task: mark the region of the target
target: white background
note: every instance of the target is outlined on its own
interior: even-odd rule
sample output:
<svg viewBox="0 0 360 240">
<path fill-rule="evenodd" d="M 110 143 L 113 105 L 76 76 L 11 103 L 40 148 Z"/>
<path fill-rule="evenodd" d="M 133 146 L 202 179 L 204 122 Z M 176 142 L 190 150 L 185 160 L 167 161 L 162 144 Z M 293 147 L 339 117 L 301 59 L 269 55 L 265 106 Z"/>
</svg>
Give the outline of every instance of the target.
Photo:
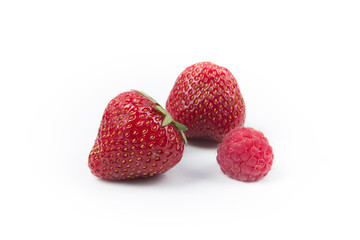
<svg viewBox="0 0 360 240">
<path fill-rule="evenodd" d="M 0 98 L 1 110 L 0 239 L 211 239 L 359 239 L 359 171 L 360 167 L 359 142 L 360 18 L 360 1 L 322 1 L 318 0 L 286 1 L 155 1 L 26 1 L 7 0 L 0 2 Z M 210 61 L 228 68 L 237 79 L 247 107 L 246 125 L 263 131 L 273 147 L 275 156 L 273 168 L 264 180 L 254 183 L 239 182 L 224 176 L 216 162 L 216 143 L 196 142 L 186 148 L 181 162 L 166 174 L 152 179 L 115 183 L 101 181 L 91 174 L 87 165 L 87 158 L 95 139 L 103 111 L 109 101 L 119 93 L 132 89 L 143 90 L 164 105 L 177 76 L 188 66 L 201 61 Z"/>
</svg>

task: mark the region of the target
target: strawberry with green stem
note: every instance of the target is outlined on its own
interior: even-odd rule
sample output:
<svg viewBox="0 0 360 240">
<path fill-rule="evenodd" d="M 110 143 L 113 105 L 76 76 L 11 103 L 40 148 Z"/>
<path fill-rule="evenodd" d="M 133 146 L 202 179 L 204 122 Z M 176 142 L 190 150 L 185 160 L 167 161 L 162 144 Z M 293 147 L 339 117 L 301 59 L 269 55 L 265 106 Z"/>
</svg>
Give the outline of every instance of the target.
<svg viewBox="0 0 360 240">
<path fill-rule="evenodd" d="M 145 94 L 139 91 L 132 90 L 132 91 L 121 93 L 109 102 L 104 112 L 101 123 L 95 143 L 89 155 L 88 164 L 91 171 L 95 176 L 105 180 L 121 180 L 153 176 L 161 174 L 167 171 L 173 167 L 181 160 L 186 142 L 186 138 L 184 132 L 187 128 L 183 125 L 173 120 L 170 114 L 163 108 L 152 98 Z"/>
</svg>

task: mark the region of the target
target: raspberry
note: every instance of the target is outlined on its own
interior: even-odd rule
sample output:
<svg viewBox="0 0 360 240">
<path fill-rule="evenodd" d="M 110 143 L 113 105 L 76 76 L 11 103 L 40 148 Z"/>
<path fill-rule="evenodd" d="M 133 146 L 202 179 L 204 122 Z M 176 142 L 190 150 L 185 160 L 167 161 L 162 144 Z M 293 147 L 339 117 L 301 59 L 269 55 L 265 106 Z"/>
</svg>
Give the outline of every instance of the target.
<svg viewBox="0 0 360 240">
<path fill-rule="evenodd" d="M 266 176 L 271 168 L 273 161 L 273 151 L 266 137 L 264 137 L 263 133 L 252 128 L 242 127 L 231 130 L 224 138 L 217 151 L 217 160 L 223 172 L 231 178 L 242 181 L 249 182 L 256 181 Z"/>
</svg>

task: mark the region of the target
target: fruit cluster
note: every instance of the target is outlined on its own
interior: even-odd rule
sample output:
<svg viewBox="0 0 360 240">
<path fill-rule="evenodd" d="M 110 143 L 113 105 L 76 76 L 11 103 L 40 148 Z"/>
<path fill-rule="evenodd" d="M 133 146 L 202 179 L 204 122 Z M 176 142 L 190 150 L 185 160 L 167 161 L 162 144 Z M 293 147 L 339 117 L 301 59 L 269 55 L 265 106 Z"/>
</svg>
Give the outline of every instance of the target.
<svg viewBox="0 0 360 240">
<path fill-rule="evenodd" d="M 264 177 L 269 171 L 272 165 L 273 157 L 272 149 L 267 140 L 262 133 L 251 128 L 244 127 L 245 117 L 245 105 L 237 81 L 228 69 L 209 62 L 201 62 L 188 67 L 178 77 L 166 103 L 166 110 L 151 97 L 142 92 L 134 90 L 122 93 L 111 100 L 105 109 L 95 143 L 89 155 L 88 164 L 91 171 L 95 176 L 105 180 L 122 180 L 159 175 L 174 167 L 182 158 L 187 139 L 202 138 L 216 141 L 221 143 L 218 149 L 217 161 L 222 171 L 231 178 L 242 181 L 255 181 Z"/>
</svg>

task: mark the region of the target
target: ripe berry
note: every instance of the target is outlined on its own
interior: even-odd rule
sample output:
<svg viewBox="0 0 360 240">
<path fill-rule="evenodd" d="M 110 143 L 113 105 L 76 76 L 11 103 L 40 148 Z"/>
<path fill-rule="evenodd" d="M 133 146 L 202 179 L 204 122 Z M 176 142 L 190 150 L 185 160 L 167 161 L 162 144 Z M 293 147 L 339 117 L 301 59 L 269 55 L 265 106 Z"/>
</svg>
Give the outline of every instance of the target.
<svg viewBox="0 0 360 240">
<path fill-rule="evenodd" d="M 228 69 L 209 62 L 200 62 L 185 69 L 178 77 L 172 90 L 167 100 L 166 107 L 167 111 L 173 116 L 174 120 L 180 122 L 188 127 L 188 131 L 185 133 L 188 138 L 205 138 L 221 142 L 223 138 L 231 129 L 243 126 L 245 118 L 245 106 L 244 101 L 236 80 Z"/>
<path fill-rule="evenodd" d="M 122 180 L 132 178 L 154 176 L 165 172 L 174 166 L 181 160 L 186 140 L 183 131 L 186 127 L 174 121 L 168 113 L 154 100 L 143 93 L 136 91 L 125 92 L 120 94 L 110 101 L 104 112 L 101 123 L 95 143 L 89 155 L 88 164 L 93 174 L 101 179 L 110 180 Z"/>
<path fill-rule="evenodd" d="M 266 176 L 271 168 L 273 161 L 273 157 L 274 157 L 272 149 L 266 137 L 259 131 L 250 128 L 242 127 L 230 131 L 225 137 L 217 150 L 217 161 L 221 168 L 221 169 L 225 174 L 234 179 L 247 182 L 256 181 Z"/>
</svg>

